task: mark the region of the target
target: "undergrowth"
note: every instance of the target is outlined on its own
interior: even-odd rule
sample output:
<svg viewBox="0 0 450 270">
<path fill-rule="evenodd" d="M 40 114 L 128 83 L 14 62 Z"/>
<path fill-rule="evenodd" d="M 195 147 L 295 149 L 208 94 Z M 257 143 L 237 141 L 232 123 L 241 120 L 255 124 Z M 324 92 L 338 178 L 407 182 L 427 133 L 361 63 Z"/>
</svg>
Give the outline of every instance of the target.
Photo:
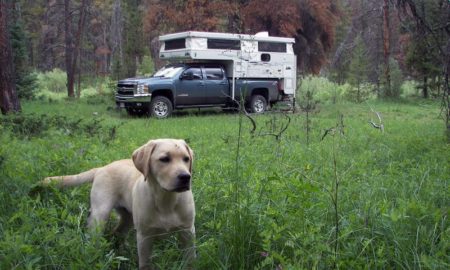
<svg viewBox="0 0 450 270">
<path fill-rule="evenodd" d="M 82 118 L 69 118 L 65 116 L 58 115 L 36 114 L 12 114 L 0 118 L 0 128 L 11 131 L 13 135 L 21 139 L 28 139 L 34 137 L 41 137 L 47 135 L 53 131 L 59 132 L 69 136 L 73 136 L 86 135 L 91 137 L 95 136 L 101 138 L 104 143 L 107 143 L 115 139 L 117 130 L 120 125 L 104 125 L 102 119 L 96 118 L 85 120 Z"/>
<path fill-rule="evenodd" d="M 150 118 L 127 118 L 122 114 L 105 108 L 111 105 L 101 102 L 97 103 L 57 101 L 52 103 L 35 101 L 25 104 L 26 115 L 0 118 L 0 199 L 0 269 L 137 269 L 135 231 L 130 232 L 126 239 L 118 239 L 110 233 L 117 220 L 113 217 L 104 235 L 90 235 L 85 227 L 89 206 L 89 185 L 65 190 L 50 188 L 34 192 L 34 184 L 48 175 L 73 174 L 123 158 L 129 158 L 134 149 L 152 138 L 174 137 L 186 139 L 195 152 L 193 190 L 196 206 L 197 259 L 195 268 L 203 269 L 449 269 L 448 187 L 450 171 L 450 147 L 445 140 L 442 123 L 438 116 L 439 104 L 421 101 L 353 103 L 321 104 L 319 112 L 310 115 L 308 139 L 303 129 L 306 118 L 301 114 L 292 114 L 288 117 L 277 113 L 253 116 L 256 127 L 242 114 L 211 114 L 179 115 L 162 121 Z M 154 253 L 155 265 L 161 269 L 183 269 L 183 263 L 175 237 L 168 237 L 157 244 Z M 367 123 L 374 116 L 370 108 L 375 108 L 383 118 L 384 134 Z M 335 128 L 342 113 L 344 127 L 342 136 Z M 108 135 L 115 126 L 114 136 Z"/>
</svg>

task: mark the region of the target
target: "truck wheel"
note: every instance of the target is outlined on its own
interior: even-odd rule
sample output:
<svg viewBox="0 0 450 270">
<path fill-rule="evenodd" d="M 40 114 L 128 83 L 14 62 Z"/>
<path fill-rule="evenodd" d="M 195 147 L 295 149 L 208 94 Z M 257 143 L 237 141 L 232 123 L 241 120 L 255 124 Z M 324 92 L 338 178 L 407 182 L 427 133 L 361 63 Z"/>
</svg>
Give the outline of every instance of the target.
<svg viewBox="0 0 450 270">
<path fill-rule="evenodd" d="M 251 97 L 250 104 L 250 111 L 253 113 L 262 113 L 266 110 L 267 106 L 267 102 L 266 100 L 263 96 L 259 95 L 255 95 Z"/>
<path fill-rule="evenodd" d="M 157 96 L 152 98 L 150 105 L 150 112 L 151 116 L 162 119 L 167 117 L 171 115 L 172 113 L 173 107 L 171 101 L 167 98 L 163 96 Z"/>
</svg>

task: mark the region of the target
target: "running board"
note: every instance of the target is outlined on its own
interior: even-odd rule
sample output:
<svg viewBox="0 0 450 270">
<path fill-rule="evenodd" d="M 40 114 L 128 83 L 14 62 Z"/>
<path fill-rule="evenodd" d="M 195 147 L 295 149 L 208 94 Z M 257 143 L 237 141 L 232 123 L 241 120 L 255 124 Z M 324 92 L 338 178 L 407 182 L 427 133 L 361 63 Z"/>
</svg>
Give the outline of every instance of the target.
<svg viewBox="0 0 450 270">
<path fill-rule="evenodd" d="M 212 105 L 182 105 L 176 106 L 176 109 L 193 108 L 204 108 L 219 107 L 223 107 L 227 105 L 225 104 L 216 104 Z"/>
</svg>

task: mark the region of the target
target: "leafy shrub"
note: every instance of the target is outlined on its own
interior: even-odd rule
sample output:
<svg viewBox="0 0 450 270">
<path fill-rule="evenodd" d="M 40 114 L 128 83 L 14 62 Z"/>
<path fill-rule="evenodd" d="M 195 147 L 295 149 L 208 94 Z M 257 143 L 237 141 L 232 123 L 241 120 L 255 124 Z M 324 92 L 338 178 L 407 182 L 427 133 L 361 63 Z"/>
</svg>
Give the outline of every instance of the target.
<svg viewBox="0 0 450 270">
<path fill-rule="evenodd" d="M 313 93 L 313 99 L 323 104 L 335 104 L 341 102 L 345 100 L 355 102 L 361 102 L 370 99 L 376 99 L 375 89 L 375 85 L 368 83 L 361 83 L 359 87 L 351 85 L 347 83 L 340 85 L 331 81 L 324 77 L 308 76 L 302 79 L 297 95 L 298 97 L 302 97 L 305 93 L 309 92 Z"/>
<path fill-rule="evenodd" d="M 55 101 L 60 101 L 67 98 L 67 81 L 65 72 L 58 69 L 55 69 L 51 71 L 37 74 L 39 91 L 36 94 L 36 98 L 40 100 L 45 100 L 50 102 Z M 81 91 L 80 98 L 91 98 L 95 96 L 107 96 L 113 98 L 115 90 L 116 82 L 107 77 L 97 77 L 93 78 L 84 78 L 81 84 Z"/>
<path fill-rule="evenodd" d="M 93 86 L 89 86 L 89 87 L 82 89 L 81 94 L 81 98 L 89 98 L 95 96 L 99 94 L 98 90 L 94 87 Z"/>
<path fill-rule="evenodd" d="M 340 85 L 331 81 L 324 77 L 310 76 L 301 79 L 300 86 L 298 87 L 298 91 L 297 95 L 300 97 L 309 91 L 309 92 L 313 93 L 312 99 L 324 104 L 334 104 L 342 101 L 346 92 L 349 91 L 350 85 L 346 84 Z"/>
<path fill-rule="evenodd" d="M 115 89 L 117 81 L 113 80 L 110 77 L 106 76 L 104 77 L 84 77 L 81 83 L 81 97 L 87 96 L 100 95 L 110 95 Z"/>
<path fill-rule="evenodd" d="M 359 103 L 370 99 L 374 99 L 376 98 L 375 87 L 373 84 L 367 83 L 362 83 L 358 86 L 352 86 L 348 87 L 344 93 L 344 97 L 346 100 Z"/>
<path fill-rule="evenodd" d="M 401 86 L 401 97 L 405 98 L 410 97 L 416 97 L 420 96 L 419 85 L 416 81 L 412 80 L 405 80 Z"/>
<path fill-rule="evenodd" d="M 51 92 L 58 93 L 65 92 L 67 88 L 66 84 L 67 82 L 67 76 L 65 72 L 57 68 L 56 68 L 51 71 L 40 73 L 37 74 L 39 88 L 42 90 L 46 90 Z"/>
<path fill-rule="evenodd" d="M 92 78 L 89 80 L 87 80 L 81 84 L 81 92 L 80 97 L 85 98 L 89 101 L 95 97 L 107 97 L 113 99 L 114 97 L 116 85 L 117 81 L 111 80 L 111 77 L 98 77 L 96 78 Z M 95 102 L 93 103 L 97 104 L 100 102 Z M 99 98 L 102 99 L 104 98 Z"/>
<path fill-rule="evenodd" d="M 56 101 L 60 101 L 68 97 L 66 92 L 61 92 L 55 93 L 57 92 L 52 92 L 46 89 L 40 89 L 37 93 L 36 95 L 36 99 L 44 101 L 52 102 Z"/>
</svg>

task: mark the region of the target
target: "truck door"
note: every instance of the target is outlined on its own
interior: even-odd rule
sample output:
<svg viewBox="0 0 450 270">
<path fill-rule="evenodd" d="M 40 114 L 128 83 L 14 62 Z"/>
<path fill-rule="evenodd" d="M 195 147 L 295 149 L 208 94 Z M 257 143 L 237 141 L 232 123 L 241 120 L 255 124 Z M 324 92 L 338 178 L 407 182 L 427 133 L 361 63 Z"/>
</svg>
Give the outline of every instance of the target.
<svg viewBox="0 0 450 270">
<path fill-rule="evenodd" d="M 205 81 L 204 81 L 201 69 L 197 67 L 192 67 L 185 70 L 180 76 L 176 84 L 176 106 L 185 106 L 203 104 L 204 102 Z"/>
<path fill-rule="evenodd" d="M 222 68 L 218 67 L 205 67 L 204 69 L 206 86 L 205 89 L 205 100 L 206 104 L 226 104 L 227 100 L 230 95 L 229 84 L 228 80 Z"/>
</svg>

